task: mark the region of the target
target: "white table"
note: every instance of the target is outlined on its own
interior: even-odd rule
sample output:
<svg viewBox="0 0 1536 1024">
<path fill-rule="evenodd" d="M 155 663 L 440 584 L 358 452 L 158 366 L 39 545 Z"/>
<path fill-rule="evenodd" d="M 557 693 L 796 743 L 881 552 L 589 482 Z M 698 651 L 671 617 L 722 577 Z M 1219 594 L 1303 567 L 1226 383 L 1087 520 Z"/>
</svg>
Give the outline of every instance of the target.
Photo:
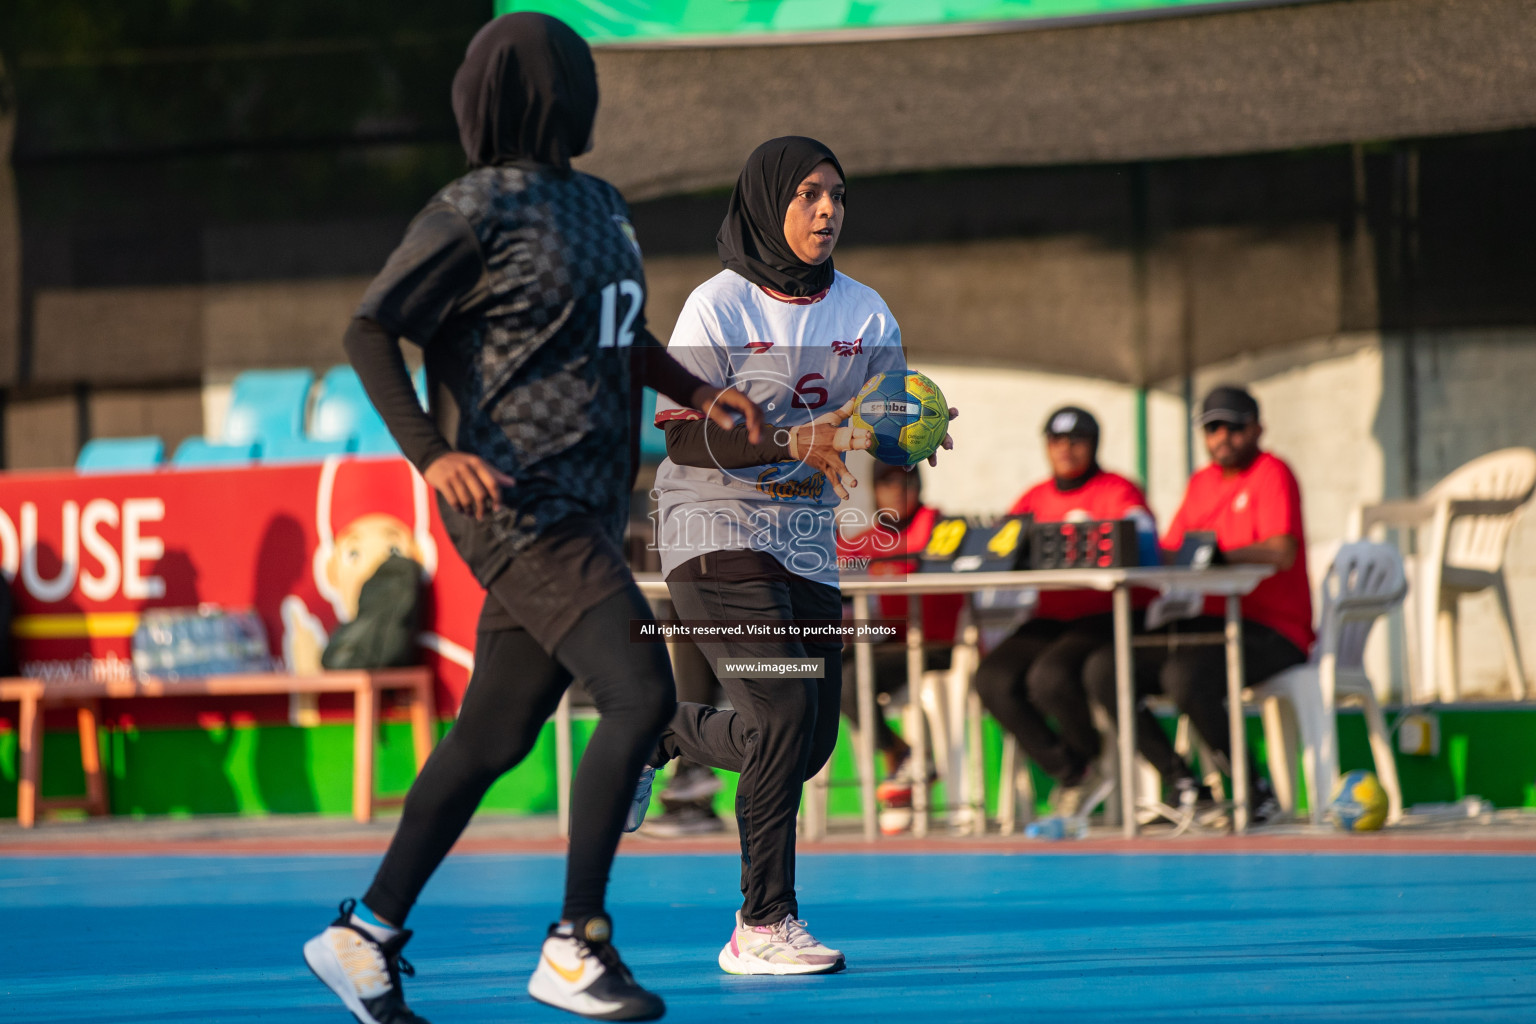
<svg viewBox="0 0 1536 1024">
<path fill-rule="evenodd" d="M 1124 835 L 1133 838 L 1137 830 L 1134 782 L 1135 745 L 1134 682 L 1132 673 L 1131 588 L 1180 590 L 1225 598 L 1225 635 L 1235 831 L 1245 832 L 1248 824 L 1248 763 L 1241 697 L 1243 686 L 1240 599 L 1275 571 L 1268 565 L 1235 565 L 1196 570 L 1168 567 L 1096 568 L 963 573 L 914 573 L 903 576 L 843 576 L 839 586 L 844 595 L 853 598 L 856 621 L 871 621 L 871 597 L 882 595 L 974 594 L 984 590 L 1051 590 L 1084 589 L 1111 593 L 1114 624 L 1119 759 Z M 859 751 L 863 833 L 866 841 L 878 840 L 874 727 L 875 701 L 873 661 L 868 644 L 854 644 L 860 737 Z M 909 677 L 914 688 L 922 673 L 921 601 L 910 601 L 907 638 Z M 665 582 L 649 573 L 636 579 L 647 598 L 668 597 Z M 925 820 L 926 807 L 914 807 L 914 815 Z M 969 754 L 979 759 L 979 748 Z M 921 747 L 913 755 L 922 758 Z"/>
</svg>

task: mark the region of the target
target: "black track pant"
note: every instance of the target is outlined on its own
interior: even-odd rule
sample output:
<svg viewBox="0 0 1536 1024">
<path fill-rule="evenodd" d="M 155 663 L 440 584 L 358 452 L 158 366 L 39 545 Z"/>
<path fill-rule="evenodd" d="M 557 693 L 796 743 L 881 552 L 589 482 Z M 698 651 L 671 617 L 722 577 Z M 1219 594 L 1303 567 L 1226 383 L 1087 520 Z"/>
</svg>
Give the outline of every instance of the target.
<svg viewBox="0 0 1536 1024">
<path fill-rule="evenodd" d="M 610 868 L 639 774 L 675 708 L 672 678 L 664 644 L 630 644 L 630 620 L 652 618 L 649 606 L 633 584 L 589 609 L 549 654 L 522 629 L 482 632 L 477 636 L 475 669 L 455 724 L 434 751 L 409 792 L 397 831 L 364 901 L 379 917 L 401 925 L 425 884 L 461 834 L 489 786 L 525 758 L 574 675 L 582 679 L 601 717 L 576 773 L 571 798 L 571 828 L 563 918 L 575 920 L 602 912 Z"/>
<path fill-rule="evenodd" d="M 772 924 L 799 912 L 795 894 L 795 821 L 803 783 L 823 767 L 836 742 L 839 720 L 841 642 L 699 642 L 699 650 L 717 666 L 717 675 L 735 710 L 723 711 L 703 704 L 681 703 L 659 746 L 664 758 L 684 757 L 708 766 L 740 773 L 736 806 L 742 853 L 743 922 L 750 925 Z M 841 602 L 837 589 L 757 565 L 766 557 L 747 552 L 713 552 L 685 564 L 667 577 L 673 602 L 681 619 L 770 623 L 793 619 L 841 620 Z M 719 658 L 824 658 L 824 678 L 745 677 L 718 672 Z"/>
<path fill-rule="evenodd" d="M 1190 767 L 1177 753 L 1157 719 L 1141 702 L 1148 695 L 1165 694 L 1190 721 L 1219 761 L 1218 769 L 1230 774 L 1231 737 L 1227 709 L 1226 649 L 1221 643 L 1179 644 L 1179 634 L 1222 634 L 1226 620 L 1216 616 L 1203 616 L 1181 621 L 1147 636 L 1165 637 L 1168 643 L 1150 647 L 1138 646 L 1133 649 L 1138 748 L 1167 783 L 1193 776 Z M 1243 667 L 1245 680 L 1256 683 L 1305 660 L 1305 654 L 1285 637 L 1264 624 L 1243 620 Z M 1088 656 L 1083 676 L 1091 696 L 1115 719 L 1118 713 L 1112 639 Z M 1259 778 L 1250 753 L 1250 778 Z"/>
<path fill-rule="evenodd" d="M 1074 782 L 1099 754 L 1101 743 L 1082 676 L 1088 657 L 1113 638 L 1112 617 L 1104 615 L 1072 621 L 1030 620 L 994 648 L 979 665 L 974 684 L 984 706 L 1017 738 L 1025 753 L 1057 781 Z M 1056 730 L 1047 723 L 1047 717 L 1056 720 Z"/>
</svg>

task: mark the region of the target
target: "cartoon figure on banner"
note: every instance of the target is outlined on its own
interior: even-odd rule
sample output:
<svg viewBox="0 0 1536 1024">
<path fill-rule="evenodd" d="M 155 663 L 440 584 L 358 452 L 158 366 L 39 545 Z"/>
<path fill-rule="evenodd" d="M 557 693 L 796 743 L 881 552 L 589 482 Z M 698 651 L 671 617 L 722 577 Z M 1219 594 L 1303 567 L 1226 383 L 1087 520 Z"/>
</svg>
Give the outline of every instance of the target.
<svg viewBox="0 0 1536 1024">
<path fill-rule="evenodd" d="M 437 544 L 431 535 L 428 485 L 408 463 L 360 463 L 333 457 L 323 465 L 317 490 L 316 523 L 318 542 L 312 561 L 313 580 L 319 595 L 329 603 L 338 626 L 356 619 L 362 587 L 392 554 L 406 557 L 421 566 L 423 584 L 431 581 L 437 570 Z M 303 675 L 321 672 L 321 656 L 330 637 L 324 625 L 299 596 L 288 596 L 281 605 L 284 659 L 291 673 Z M 422 645 L 465 667 L 473 665 L 468 651 L 432 633 L 418 637 Z M 295 724 L 317 723 L 314 695 L 295 695 L 291 717 Z M 366 469 L 371 484 L 387 469 L 389 486 L 359 486 L 356 475 Z"/>
</svg>

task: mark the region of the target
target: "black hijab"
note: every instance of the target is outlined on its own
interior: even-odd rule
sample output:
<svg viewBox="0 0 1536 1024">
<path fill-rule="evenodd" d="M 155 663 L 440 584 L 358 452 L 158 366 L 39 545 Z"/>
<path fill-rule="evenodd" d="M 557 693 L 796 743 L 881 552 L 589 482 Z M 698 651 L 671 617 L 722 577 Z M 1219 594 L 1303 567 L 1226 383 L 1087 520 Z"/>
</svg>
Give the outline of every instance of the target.
<svg viewBox="0 0 1536 1024">
<path fill-rule="evenodd" d="M 547 15 L 530 12 L 509 13 L 489 22 L 472 38 L 452 85 L 452 102 L 462 144 L 472 168 L 527 160 L 569 172 L 571 158 L 588 150 L 598 101 L 595 65 L 588 44 L 565 23 Z"/>
<path fill-rule="evenodd" d="M 841 178 L 847 179 L 836 157 L 824 144 L 805 137 L 789 136 L 766 141 L 749 156 L 732 193 L 727 213 L 717 236 L 717 249 L 723 265 L 755 284 L 796 297 L 811 296 L 828 288 L 835 277 L 831 257 L 818 265 L 805 264 L 794 254 L 783 233 L 784 219 L 797 186 L 822 162 L 830 162 Z"/>
</svg>

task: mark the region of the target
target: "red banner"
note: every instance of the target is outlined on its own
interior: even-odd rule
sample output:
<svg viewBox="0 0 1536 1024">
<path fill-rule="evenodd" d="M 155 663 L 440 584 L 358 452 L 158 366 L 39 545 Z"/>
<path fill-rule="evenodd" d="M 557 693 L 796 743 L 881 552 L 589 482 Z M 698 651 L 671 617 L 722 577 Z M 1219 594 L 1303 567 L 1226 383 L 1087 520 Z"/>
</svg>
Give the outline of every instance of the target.
<svg viewBox="0 0 1536 1024">
<path fill-rule="evenodd" d="M 273 656 L 291 671 L 315 671 L 328 634 L 356 615 L 358 591 L 375 568 L 393 552 L 421 564 L 424 584 L 420 640 L 424 662 L 436 671 L 440 714 L 453 714 L 468 679 L 475 628 L 483 593 L 448 541 L 426 483 L 400 458 L 347 458 L 319 464 L 107 475 L 66 473 L 0 475 L 0 565 L 12 582 L 16 652 L 23 674 L 45 678 L 126 676 L 132 671 L 131 640 L 141 612 L 153 608 L 194 608 L 205 603 L 228 609 L 255 609 L 265 626 Z M 158 699 L 110 709 L 122 721 L 188 724 L 208 716 L 207 706 Z M 235 702 L 221 698 L 216 716 L 225 721 L 285 721 L 314 712 L 291 708 L 284 698 L 250 698 Z"/>
</svg>

